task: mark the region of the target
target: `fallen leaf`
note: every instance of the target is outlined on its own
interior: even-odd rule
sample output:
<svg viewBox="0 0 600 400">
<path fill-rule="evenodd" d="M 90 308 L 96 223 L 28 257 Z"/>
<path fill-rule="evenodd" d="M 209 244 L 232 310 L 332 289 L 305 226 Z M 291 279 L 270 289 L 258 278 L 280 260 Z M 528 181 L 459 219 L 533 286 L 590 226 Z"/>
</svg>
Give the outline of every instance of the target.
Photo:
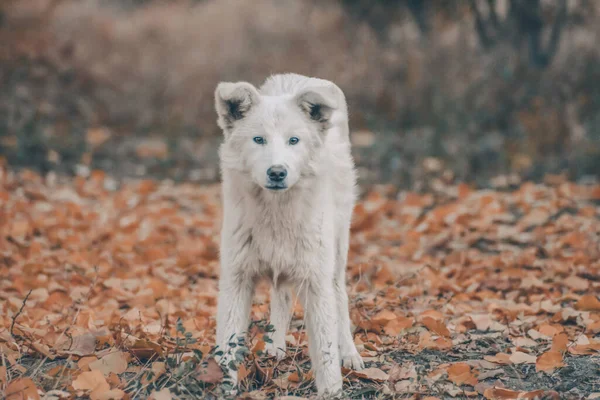
<svg viewBox="0 0 600 400">
<path fill-rule="evenodd" d="M 75 390 L 92 391 L 107 391 L 111 389 L 104 375 L 101 371 L 97 370 L 93 370 L 91 371 L 82 373 L 73 381 L 72 385 Z"/>
<path fill-rule="evenodd" d="M 59 342 L 55 346 L 55 350 L 58 355 L 63 356 L 74 355 L 82 357 L 94 354 L 96 346 L 96 338 L 94 334 L 90 333 L 85 333 L 85 334 L 69 337 L 62 337 Z"/>
<path fill-rule="evenodd" d="M 485 398 L 491 400 L 507 400 L 530 399 L 534 399 L 544 393 L 543 389 L 529 392 L 523 392 L 506 389 L 502 388 L 495 387 L 493 388 L 489 388 L 485 390 L 484 395 Z"/>
<path fill-rule="evenodd" d="M 92 362 L 88 364 L 89 370 L 98 370 L 102 372 L 106 377 L 112 372 L 116 374 L 120 374 L 124 372 L 127 368 L 128 364 L 128 358 L 126 353 L 119 351 L 114 351 L 109 353 L 100 359 Z"/>
<path fill-rule="evenodd" d="M 97 390 L 93 391 L 90 395 L 90 400 L 119 400 L 123 399 L 126 395 L 124 391 L 120 389 L 113 389 L 109 390 Z"/>
<path fill-rule="evenodd" d="M 353 375 L 359 378 L 370 380 L 378 382 L 386 382 L 389 378 L 388 374 L 378 368 L 372 367 L 370 368 L 366 368 L 362 370 L 358 371 L 352 371 L 352 375 Z"/>
<path fill-rule="evenodd" d="M 496 369 L 486 370 L 482 372 L 479 373 L 478 378 L 478 379 L 482 381 L 491 378 L 497 377 L 497 376 L 505 374 L 505 370 L 498 368 Z"/>
<path fill-rule="evenodd" d="M 567 350 L 569 339 L 568 340 L 568 336 L 565 332 L 561 332 L 556 334 L 553 338 L 551 350 L 554 351 L 563 353 Z"/>
<path fill-rule="evenodd" d="M 426 318 L 422 318 L 421 322 L 431 331 L 441 336 L 446 337 L 450 337 L 450 332 L 442 321 L 434 319 L 430 317 L 424 317 Z"/>
<path fill-rule="evenodd" d="M 537 359 L 534 355 L 529 354 L 522 352 L 517 351 L 510 356 L 509 359 L 513 364 L 535 364 Z"/>
<path fill-rule="evenodd" d="M 382 310 L 375 315 L 371 318 L 371 322 L 372 322 L 379 325 L 384 326 L 391 321 L 395 320 L 398 316 L 393 312 L 389 310 Z"/>
<path fill-rule="evenodd" d="M 511 355 L 504 353 L 498 353 L 494 356 L 484 356 L 484 360 L 494 363 L 498 364 L 507 365 L 513 363 L 510 359 Z"/>
<path fill-rule="evenodd" d="M 563 362 L 563 356 L 561 352 L 553 350 L 551 350 L 539 356 L 536 362 L 536 371 L 550 372 L 565 365 Z"/>
<path fill-rule="evenodd" d="M 388 321 L 384 328 L 384 333 L 390 336 L 397 336 L 403 331 L 412 327 L 415 321 L 411 318 L 403 317 L 397 317 L 389 322 Z"/>
<path fill-rule="evenodd" d="M 476 376 L 472 373 L 471 368 L 468 364 L 464 363 L 455 363 L 450 366 L 447 370 L 448 374 L 448 379 L 452 382 L 459 386 L 465 385 L 475 386 L 478 381 Z"/>
<path fill-rule="evenodd" d="M 162 347 L 158 344 L 154 342 L 147 340 L 142 340 L 140 339 L 135 341 L 134 345 L 129 348 L 129 351 L 140 360 L 150 360 L 155 358 L 163 356 L 163 352 Z"/>
<path fill-rule="evenodd" d="M 221 368 L 214 358 L 210 358 L 207 362 L 207 366 L 205 368 L 204 366 L 198 367 L 199 370 L 196 375 L 196 379 L 203 382 L 211 384 L 215 384 L 221 382 L 224 376 L 223 372 Z"/>
<path fill-rule="evenodd" d="M 86 357 L 82 357 L 77 363 L 78 367 L 83 371 L 90 371 L 89 364 L 98 360 L 96 356 L 88 356 Z"/>
<path fill-rule="evenodd" d="M 172 396 L 169 390 L 170 389 L 165 388 L 159 391 L 154 391 L 150 394 L 149 399 L 150 400 L 172 400 Z"/>
<path fill-rule="evenodd" d="M 39 400 L 40 398 L 37 388 L 35 384 L 31 378 L 19 378 L 10 382 L 9 382 L 5 390 L 6 400 Z"/>
<path fill-rule="evenodd" d="M 588 294 L 581 297 L 574 306 L 576 310 L 585 311 L 600 311 L 600 301 L 594 294 Z"/>
</svg>

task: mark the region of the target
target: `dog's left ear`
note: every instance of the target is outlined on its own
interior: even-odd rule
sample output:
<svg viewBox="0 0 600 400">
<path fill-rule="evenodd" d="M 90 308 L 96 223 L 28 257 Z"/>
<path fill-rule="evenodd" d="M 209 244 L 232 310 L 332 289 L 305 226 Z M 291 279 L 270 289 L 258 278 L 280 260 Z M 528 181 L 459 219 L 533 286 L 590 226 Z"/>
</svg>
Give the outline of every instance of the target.
<svg viewBox="0 0 600 400">
<path fill-rule="evenodd" d="M 296 96 L 296 102 L 304 113 L 313 121 L 320 124 L 323 130 L 329 129 L 332 114 L 339 106 L 335 88 L 326 86 L 318 86 L 305 89 Z"/>
</svg>

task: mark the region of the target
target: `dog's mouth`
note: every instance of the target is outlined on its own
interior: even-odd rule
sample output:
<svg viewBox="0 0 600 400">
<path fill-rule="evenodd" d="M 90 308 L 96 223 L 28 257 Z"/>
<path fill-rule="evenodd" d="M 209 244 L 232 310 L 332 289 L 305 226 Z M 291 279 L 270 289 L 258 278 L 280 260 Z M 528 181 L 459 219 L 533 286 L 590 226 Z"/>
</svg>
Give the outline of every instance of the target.
<svg viewBox="0 0 600 400">
<path fill-rule="evenodd" d="M 278 191 L 287 189 L 288 187 L 286 184 L 282 183 L 274 184 L 276 183 L 272 183 L 264 187 L 266 188 L 266 189 L 274 191 Z"/>
</svg>

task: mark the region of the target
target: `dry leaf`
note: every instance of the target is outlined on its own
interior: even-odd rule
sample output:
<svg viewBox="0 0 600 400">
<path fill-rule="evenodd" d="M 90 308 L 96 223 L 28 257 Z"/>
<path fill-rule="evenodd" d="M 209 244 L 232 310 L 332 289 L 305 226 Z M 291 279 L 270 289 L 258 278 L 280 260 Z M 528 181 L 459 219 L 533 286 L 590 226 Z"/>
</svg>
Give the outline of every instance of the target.
<svg viewBox="0 0 600 400">
<path fill-rule="evenodd" d="M 207 362 L 207 366 L 198 367 L 198 372 L 196 375 L 196 379 L 203 382 L 213 384 L 221 382 L 224 376 L 221 368 L 217 362 L 211 357 Z"/>
<path fill-rule="evenodd" d="M 468 364 L 464 363 L 455 363 L 450 366 L 447 370 L 449 380 L 459 386 L 466 385 L 475 386 L 478 381 L 476 376 L 472 374 L 471 368 Z"/>
<path fill-rule="evenodd" d="M 371 367 L 373 368 L 366 368 L 360 371 L 352 371 L 352 375 L 353 375 L 359 378 L 366 379 L 378 382 L 386 382 L 389 378 L 388 374 L 381 370 L 382 369 Z"/>
<path fill-rule="evenodd" d="M 75 390 L 92 391 L 98 392 L 107 391 L 111 389 L 105 377 L 101 371 L 97 370 L 93 370 L 91 371 L 82 373 L 73 381 L 72 385 Z"/>
<path fill-rule="evenodd" d="M 579 299 L 575 305 L 575 309 L 582 311 L 600 311 L 600 301 L 594 294 L 588 294 L 583 296 Z"/>
<path fill-rule="evenodd" d="M 158 344 L 154 342 L 147 340 L 136 340 L 133 346 L 129 348 L 129 351 L 136 357 L 141 360 L 150 360 L 155 358 L 163 356 L 163 352 L 162 347 Z"/>
<path fill-rule="evenodd" d="M 540 390 L 529 392 L 522 392 L 501 388 L 494 387 L 496 388 L 489 388 L 485 390 L 484 395 L 485 398 L 491 400 L 508 400 L 529 399 L 533 399 L 540 396 L 545 391 Z"/>
<path fill-rule="evenodd" d="M 547 372 L 552 372 L 554 369 L 559 368 L 565 365 L 563 362 L 563 356 L 561 352 L 553 350 L 551 350 L 539 356 L 536 362 L 536 371 L 538 372 L 542 371 Z"/>
<path fill-rule="evenodd" d="M 484 360 L 494 363 L 499 364 L 505 365 L 510 364 L 512 363 L 511 358 L 510 360 L 511 355 L 504 353 L 498 353 L 494 356 L 484 356 Z"/>
<path fill-rule="evenodd" d="M 403 317 L 397 317 L 392 320 L 387 322 L 384 328 L 384 333 L 390 336 L 397 336 L 403 331 L 412 327 L 415 321 L 411 318 Z"/>
<path fill-rule="evenodd" d="M 553 338 L 553 340 L 551 350 L 554 351 L 563 353 L 567 350 L 568 344 L 569 341 L 568 336 L 565 332 L 560 332 L 562 333 L 557 333 Z"/>
<path fill-rule="evenodd" d="M 96 361 L 89 363 L 88 366 L 90 370 L 98 370 L 102 372 L 106 377 L 112 372 L 116 374 L 121 374 L 127 370 L 128 362 L 128 357 L 126 353 L 119 351 L 114 351 L 107 354 L 107 355 Z"/>
<path fill-rule="evenodd" d="M 165 388 L 159 391 L 154 391 L 150 394 L 149 400 L 172 400 L 172 396 L 169 390 L 170 389 Z"/>
<path fill-rule="evenodd" d="M 431 331 L 441 336 L 446 337 L 450 337 L 450 332 L 442 321 L 434 319 L 429 317 L 426 317 L 421 320 L 424 326 L 425 326 Z"/>
<path fill-rule="evenodd" d="M 126 395 L 124 391 L 120 389 L 112 389 L 105 391 L 101 390 L 97 390 L 93 391 L 90 395 L 90 400 L 119 400 L 123 399 Z"/>
<path fill-rule="evenodd" d="M 95 350 L 96 346 L 96 336 L 90 333 L 86 333 L 81 335 L 75 336 L 71 339 L 72 338 L 65 338 L 61 343 L 57 345 L 58 353 L 64 355 L 71 355 L 84 356 L 93 354 Z"/>
<path fill-rule="evenodd" d="M 391 321 L 396 319 L 397 315 L 391 311 L 389 310 L 382 310 L 372 317 L 371 320 L 374 323 L 379 325 L 384 326 Z"/>
<path fill-rule="evenodd" d="M 537 359 L 534 355 L 529 354 L 522 352 L 517 351 L 510 356 L 509 359 L 513 364 L 535 364 Z"/>
<path fill-rule="evenodd" d="M 37 388 L 35 384 L 31 378 L 18 378 L 18 379 L 11 381 L 7 386 L 5 390 L 6 400 L 39 400 L 40 398 Z"/>
</svg>

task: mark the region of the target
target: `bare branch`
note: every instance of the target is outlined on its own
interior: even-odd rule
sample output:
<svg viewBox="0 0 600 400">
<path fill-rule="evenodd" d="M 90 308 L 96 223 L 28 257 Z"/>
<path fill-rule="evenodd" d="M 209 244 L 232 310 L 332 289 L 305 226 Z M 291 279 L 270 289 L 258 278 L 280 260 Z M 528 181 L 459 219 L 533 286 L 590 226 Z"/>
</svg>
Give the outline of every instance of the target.
<svg viewBox="0 0 600 400">
<path fill-rule="evenodd" d="M 552 30 L 548 45 L 544 55 L 545 57 L 546 65 L 550 64 L 550 63 L 557 51 L 562 31 L 566 23 L 567 17 L 567 7 L 566 0 L 560 0 L 559 10 L 558 10 Z"/>
<path fill-rule="evenodd" d="M 471 7 L 474 13 L 475 17 L 475 24 L 477 33 L 480 40 L 481 45 L 486 49 L 491 47 L 493 43 L 487 31 L 485 22 L 484 22 L 482 14 L 477 5 L 476 0 L 470 0 Z"/>
</svg>

